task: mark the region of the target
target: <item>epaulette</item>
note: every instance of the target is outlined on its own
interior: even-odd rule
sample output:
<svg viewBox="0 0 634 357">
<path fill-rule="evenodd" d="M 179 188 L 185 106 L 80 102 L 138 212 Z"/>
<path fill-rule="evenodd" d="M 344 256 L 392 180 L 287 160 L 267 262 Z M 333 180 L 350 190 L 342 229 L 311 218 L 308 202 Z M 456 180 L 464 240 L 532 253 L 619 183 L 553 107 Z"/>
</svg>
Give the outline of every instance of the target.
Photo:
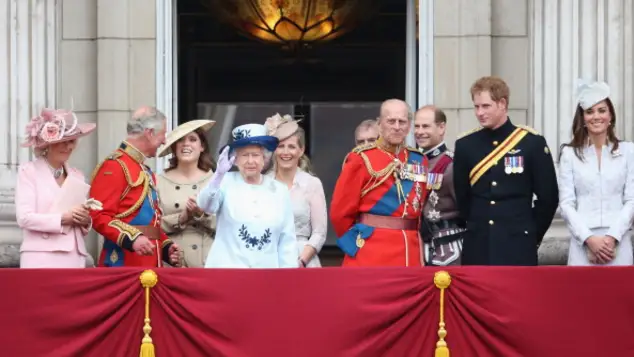
<svg viewBox="0 0 634 357">
<path fill-rule="evenodd" d="M 478 127 L 473 129 L 462 133 L 457 136 L 457 139 L 460 139 L 467 136 L 479 131 L 482 130 L 482 127 Z"/>
<path fill-rule="evenodd" d="M 450 150 L 447 150 L 443 153 L 447 156 L 453 159 L 454 157 L 454 152 Z"/>
<path fill-rule="evenodd" d="M 419 154 L 423 155 L 422 154 L 422 150 L 421 149 L 409 146 L 406 146 L 406 150 Z"/>
<path fill-rule="evenodd" d="M 524 125 L 516 125 L 516 126 L 526 130 L 527 131 L 532 134 L 536 135 L 540 135 L 538 131 L 531 127 Z"/>
<path fill-rule="evenodd" d="M 357 154 L 371 149 L 376 148 L 376 143 L 367 143 L 359 145 L 352 149 L 352 152 L 357 153 Z"/>
<path fill-rule="evenodd" d="M 115 160 L 119 159 L 122 155 L 122 153 L 118 150 L 116 150 L 109 155 L 96 166 L 92 173 L 90 182 L 92 182 L 100 169 L 107 160 Z"/>
</svg>

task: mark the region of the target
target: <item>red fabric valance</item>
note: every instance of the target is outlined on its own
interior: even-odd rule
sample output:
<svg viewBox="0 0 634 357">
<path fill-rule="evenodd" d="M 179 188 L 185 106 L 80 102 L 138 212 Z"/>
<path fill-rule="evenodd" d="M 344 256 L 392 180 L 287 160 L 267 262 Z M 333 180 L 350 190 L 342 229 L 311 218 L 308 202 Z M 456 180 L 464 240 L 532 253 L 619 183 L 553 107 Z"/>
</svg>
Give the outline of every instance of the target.
<svg viewBox="0 0 634 357">
<path fill-rule="evenodd" d="M 231 357 L 418 356 L 433 357 L 438 336 L 440 291 L 434 284 L 434 268 L 406 268 L 364 269 L 325 268 L 319 269 L 245 270 L 177 269 L 156 269 L 158 283 L 151 290 L 151 335 L 157 357 L 227 356 Z M 487 357 L 634 356 L 634 268 L 502 267 L 455 267 L 447 270 L 451 276 L 451 284 L 445 293 L 446 340 L 452 357 Z M 2 356 L 56 357 L 99 356 L 125 357 L 138 356 L 143 336 L 144 293 L 139 279 L 142 269 L 98 269 L 76 270 L 26 270 L 0 269 L 0 311 Z"/>
</svg>

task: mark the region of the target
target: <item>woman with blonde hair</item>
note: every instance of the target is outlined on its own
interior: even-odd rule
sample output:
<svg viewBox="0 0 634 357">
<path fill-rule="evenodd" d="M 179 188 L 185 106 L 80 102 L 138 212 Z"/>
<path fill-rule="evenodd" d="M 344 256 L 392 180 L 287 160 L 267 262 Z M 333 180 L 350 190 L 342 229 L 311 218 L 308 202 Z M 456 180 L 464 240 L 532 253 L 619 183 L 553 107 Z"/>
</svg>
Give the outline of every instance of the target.
<svg viewBox="0 0 634 357">
<path fill-rule="evenodd" d="M 326 240 L 327 226 L 327 208 L 324 190 L 320 179 L 313 175 L 309 159 L 305 153 L 306 140 L 304 131 L 290 115 L 281 116 L 277 113 L 275 116 L 268 118 L 265 124 L 269 135 L 277 137 L 280 142 L 274 153 L 273 168 L 269 174 L 288 188 L 290 193 L 293 209 L 295 228 L 298 246 L 298 255 L 299 263 L 304 267 L 321 267 L 318 255 Z"/>
<path fill-rule="evenodd" d="M 56 207 L 69 206 L 58 202 L 63 199 L 63 185 L 73 185 L 70 189 L 83 186 L 87 187 L 83 173 L 76 169 L 69 167 L 67 163 L 77 144 L 78 139 L 91 133 L 97 126 L 93 123 L 79 123 L 74 113 L 66 110 L 43 109 L 39 115 L 31 119 L 26 128 L 27 138 L 23 146 L 34 148 L 35 159 L 20 166 L 17 179 L 15 200 L 17 223 L 23 231 L 23 241 L 20 248 L 20 268 L 85 268 L 88 255 L 84 240 L 91 228 L 89 209 L 85 203 L 76 203 L 71 209 L 61 212 Z"/>
<path fill-rule="evenodd" d="M 581 82 L 577 90 L 577 106 L 572 126 L 573 138 L 568 144 L 564 144 L 560 152 L 559 174 L 559 187 L 560 205 L 562 216 L 570 231 L 572 237 L 569 250 L 568 265 L 633 265 L 633 255 L 630 229 L 634 215 L 634 143 L 619 140 L 615 134 L 616 118 L 614 107 L 610 98 L 610 87 L 604 82 Z"/>
<path fill-rule="evenodd" d="M 159 152 L 160 157 L 172 154 L 165 172 L 159 176 L 158 183 L 161 207 L 163 212 L 162 227 L 168 236 L 181 247 L 183 253 L 182 266 L 187 267 L 202 268 L 215 236 L 215 216 L 203 212 L 196 204 L 196 197 L 200 191 L 209 181 L 214 172 L 215 164 L 210 154 L 208 142 L 205 135 L 214 125 L 216 121 L 206 120 L 192 120 L 180 125 L 168 134 L 165 145 Z"/>
</svg>

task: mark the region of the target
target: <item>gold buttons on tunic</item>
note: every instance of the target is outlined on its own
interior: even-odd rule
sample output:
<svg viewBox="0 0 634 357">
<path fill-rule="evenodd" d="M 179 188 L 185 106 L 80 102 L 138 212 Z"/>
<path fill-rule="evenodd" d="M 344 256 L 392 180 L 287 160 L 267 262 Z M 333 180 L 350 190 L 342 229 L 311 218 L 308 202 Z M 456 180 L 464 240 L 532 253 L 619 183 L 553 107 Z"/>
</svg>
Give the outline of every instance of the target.
<svg viewBox="0 0 634 357">
<path fill-rule="evenodd" d="M 496 146 L 498 145 L 498 141 L 493 141 L 493 145 Z"/>
<path fill-rule="evenodd" d="M 492 221 L 491 219 L 489 222 L 490 225 L 493 225 L 494 223 L 493 219 Z"/>
<path fill-rule="evenodd" d="M 495 204 L 495 201 L 490 201 L 490 204 L 493 205 Z"/>
<path fill-rule="evenodd" d="M 497 182 L 495 181 L 494 181 L 490 184 L 493 186 L 497 186 Z"/>
<path fill-rule="evenodd" d="M 365 242 L 365 240 L 359 235 L 356 240 L 356 244 L 358 248 L 362 248 L 364 246 Z"/>
</svg>

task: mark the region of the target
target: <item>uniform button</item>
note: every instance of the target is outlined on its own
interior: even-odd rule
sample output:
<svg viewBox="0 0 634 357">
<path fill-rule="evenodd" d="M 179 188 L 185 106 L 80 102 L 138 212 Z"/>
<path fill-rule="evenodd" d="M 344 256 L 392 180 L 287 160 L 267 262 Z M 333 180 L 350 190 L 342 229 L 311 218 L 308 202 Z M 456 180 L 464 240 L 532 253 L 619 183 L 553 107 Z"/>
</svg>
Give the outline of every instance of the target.
<svg viewBox="0 0 634 357">
<path fill-rule="evenodd" d="M 192 249 L 195 250 L 198 248 L 196 244 L 194 244 L 193 246 L 192 244 Z"/>
<path fill-rule="evenodd" d="M 175 203 L 175 208 L 179 208 L 179 204 L 177 203 Z"/>
<path fill-rule="evenodd" d="M 178 190 L 180 189 L 180 186 L 175 186 L 175 189 Z"/>
<path fill-rule="evenodd" d="M 490 201 L 490 204 L 493 205 L 495 204 L 495 201 Z"/>
<path fill-rule="evenodd" d="M 197 189 L 197 185 L 193 185 L 192 187 L 194 190 Z"/>
<path fill-rule="evenodd" d="M 493 145 L 496 146 L 498 145 L 498 141 L 493 141 Z"/>
<path fill-rule="evenodd" d="M 497 186 L 497 182 L 495 181 L 494 180 L 491 184 L 493 185 L 491 186 Z"/>
<path fill-rule="evenodd" d="M 492 221 L 491 219 L 489 222 L 490 225 L 493 225 L 494 223 L 493 219 Z"/>
</svg>

